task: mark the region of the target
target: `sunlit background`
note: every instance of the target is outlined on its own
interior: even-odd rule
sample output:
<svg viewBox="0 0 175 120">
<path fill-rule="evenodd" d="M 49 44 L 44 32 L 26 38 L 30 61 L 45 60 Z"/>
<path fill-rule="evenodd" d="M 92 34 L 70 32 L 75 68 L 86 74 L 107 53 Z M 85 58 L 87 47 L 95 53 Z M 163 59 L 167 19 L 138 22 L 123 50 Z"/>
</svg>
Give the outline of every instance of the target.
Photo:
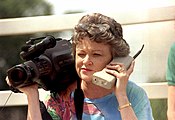
<svg viewBox="0 0 175 120">
<path fill-rule="evenodd" d="M 115 17 L 116 21 L 122 24 L 123 28 L 124 39 L 128 42 L 131 48 L 131 56 L 135 54 L 139 50 L 140 50 L 143 44 L 145 45 L 143 51 L 135 61 L 136 61 L 134 72 L 129 79 L 137 83 L 145 83 L 162 82 L 166 82 L 165 76 L 166 70 L 166 65 L 169 49 L 173 42 L 175 42 L 175 29 L 174 25 L 175 11 L 168 13 L 166 8 L 174 10 L 175 4 L 175 0 L 32 0 L 39 3 L 30 4 L 30 6 L 26 3 L 32 1 L 22 0 L 15 0 L 19 2 L 16 2 L 9 0 L 0 0 L 0 20 L 9 18 L 47 16 L 60 16 L 64 14 L 87 13 L 98 12 L 102 13 L 111 17 Z M 34 34 L 18 35 L 0 36 L 0 90 L 4 90 L 9 89 L 4 81 L 6 74 L 6 70 L 14 65 L 21 63 L 21 61 L 19 57 L 20 47 L 29 37 L 40 37 L 49 33 L 36 33 Z M 27 106 L 22 106 L 0 107 L 0 120 L 7 120 L 8 117 L 11 120 L 25 120 L 27 113 Z M 156 120 L 166 120 L 167 99 L 150 99 L 153 110 L 153 114 Z M 72 29 L 67 31 L 62 31 L 51 33 L 56 37 L 60 36 L 66 39 L 70 38 L 72 34 Z M 170 19 L 163 20 L 159 20 L 159 18 L 168 18 L 170 15 Z M 0 33 L 2 33 L 4 29 L 0 25 Z M 157 12 L 161 7 L 161 10 L 165 9 L 165 13 L 164 11 Z M 44 1 L 48 3 L 38 4 Z M 20 29 L 19 25 L 15 30 Z M 157 16 L 153 16 L 155 11 Z M 20 12 L 26 9 L 28 9 L 24 12 Z M 9 3 L 10 4 L 5 4 L 5 1 Z M 20 101 L 17 98 L 16 102 Z M 32 26 L 25 26 L 30 28 Z M 48 24 L 52 23 L 51 20 Z M 16 15 L 17 11 L 19 13 Z M 1 95 L 0 100 L 2 100 Z M 3 2 L 3 6 L 1 6 Z"/>
<path fill-rule="evenodd" d="M 107 12 L 124 11 L 136 10 L 143 9 L 155 8 L 158 7 L 171 6 L 175 4 L 175 1 L 173 0 L 45 0 L 47 1 L 53 5 L 54 9 L 54 14 L 59 15 L 59 14 L 63 14 L 67 11 L 76 11 L 93 12 Z"/>
</svg>

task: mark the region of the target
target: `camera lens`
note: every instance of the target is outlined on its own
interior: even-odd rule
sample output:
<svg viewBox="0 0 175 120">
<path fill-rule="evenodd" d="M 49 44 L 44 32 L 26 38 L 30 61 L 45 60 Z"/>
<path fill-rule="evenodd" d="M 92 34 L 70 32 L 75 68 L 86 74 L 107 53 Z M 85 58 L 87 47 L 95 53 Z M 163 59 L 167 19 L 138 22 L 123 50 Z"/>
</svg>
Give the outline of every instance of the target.
<svg viewBox="0 0 175 120">
<path fill-rule="evenodd" d="M 14 68 L 12 72 L 11 70 L 11 78 L 14 82 L 18 82 L 25 81 L 27 79 L 27 75 L 25 71 L 24 70 L 20 68 L 16 68 L 15 70 Z"/>
</svg>

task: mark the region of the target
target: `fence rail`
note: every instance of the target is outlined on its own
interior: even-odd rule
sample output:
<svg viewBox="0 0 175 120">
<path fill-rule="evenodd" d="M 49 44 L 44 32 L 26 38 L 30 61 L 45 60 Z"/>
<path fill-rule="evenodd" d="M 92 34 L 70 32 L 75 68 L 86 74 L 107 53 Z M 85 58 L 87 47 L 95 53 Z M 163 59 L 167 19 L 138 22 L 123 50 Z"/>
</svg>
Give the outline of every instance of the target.
<svg viewBox="0 0 175 120">
<path fill-rule="evenodd" d="M 6 106 L 16 106 L 27 105 L 27 100 L 26 95 L 25 95 L 22 93 L 14 93 L 9 90 L 5 91 L 0 91 L 0 97 L 1 95 L 0 103 L 0 107 L 5 105 Z M 149 99 L 162 99 L 167 98 L 167 83 L 165 82 L 161 83 L 139 83 L 138 85 L 140 86 L 147 92 Z M 40 99 L 41 101 L 44 100 L 44 99 L 47 94 L 49 94 L 49 91 L 46 91 L 42 89 L 39 89 Z"/>
<path fill-rule="evenodd" d="M 55 15 L 48 16 L 30 17 L 19 18 L 7 19 L 1 19 L 0 22 L 0 36 L 11 35 L 27 34 L 39 32 L 51 32 L 58 31 L 69 30 L 73 28 L 77 23 L 80 18 L 81 18 L 83 14 L 87 14 L 85 13 L 81 13 L 79 14 L 75 14 Z M 140 24 L 153 22 L 168 21 L 174 20 L 175 14 L 174 16 L 175 10 L 175 6 L 167 6 L 169 7 L 154 8 L 150 9 L 140 10 L 119 11 L 108 13 L 103 13 L 114 18 L 120 23 L 124 26 L 125 25 Z"/>
</svg>

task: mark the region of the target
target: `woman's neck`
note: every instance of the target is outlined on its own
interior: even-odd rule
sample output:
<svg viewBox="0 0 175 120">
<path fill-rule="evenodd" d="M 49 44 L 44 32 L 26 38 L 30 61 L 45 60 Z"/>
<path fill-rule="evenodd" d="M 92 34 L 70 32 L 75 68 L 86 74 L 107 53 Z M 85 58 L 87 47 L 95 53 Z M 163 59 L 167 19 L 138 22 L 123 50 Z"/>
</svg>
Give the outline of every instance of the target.
<svg viewBox="0 0 175 120">
<path fill-rule="evenodd" d="M 86 98 L 94 99 L 99 98 L 100 98 L 109 94 L 112 93 L 113 90 L 111 89 L 109 90 L 96 85 L 90 82 L 88 83 L 82 80 L 81 85 L 81 87 L 83 91 Z"/>
<path fill-rule="evenodd" d="M 69 87 L 68 85 L 68 88 L 66 90 L 60 93 L 59 92 L 59 96 L 60 96 L 66 101 L 67 101 L 71 98 L 70 97 L 71 92 L 75 90 L 77 86 L 77 82 L 72 83 Z"/>
</svg>

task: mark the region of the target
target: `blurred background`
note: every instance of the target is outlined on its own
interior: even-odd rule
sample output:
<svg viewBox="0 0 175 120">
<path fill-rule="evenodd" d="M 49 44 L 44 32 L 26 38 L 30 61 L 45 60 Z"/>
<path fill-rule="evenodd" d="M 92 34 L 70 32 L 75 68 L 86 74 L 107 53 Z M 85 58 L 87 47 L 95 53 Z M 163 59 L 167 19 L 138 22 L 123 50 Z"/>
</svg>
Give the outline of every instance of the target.
<svg viewBox="0 0 175 120">
<path fill-rule="evenodd" d="M 175 0 L 121 0 L 102 0 L 104 1 L 96 0 L 87 0 L 89 1 L 81 0 L 0 0 L 0 20 L 3 20 L 13 18 L 23 18 L 27 17 L 48 16 L 57 16 L 65 14 L 74 14 L 85 13 L 98 12 L 111 15 L 110 13 L 115 13 L 115 19 L 123 25 L 123 31 L 124 37 L 129 44 L 131 48 L 131 55 L 134 55 L 141 47 L 144 43 L 145 47 L 142 53 L 136 60 L 135 70 L 130 79 L 137 83 L 145 83 L 166 82 L 165 78 L 166 66 L 167 58 L 170 46 L 174 42 L 175 38 L 175 28 L 174 24 L 175 12 L 168 13 L 164 14 L 162 11 L 156 16 L 151 16 L 154 14 L 143 11 L 149 11 L 153 12 L 160 8 L 161 10 L 169 8 L 175 8 Z M 13 35 L 1 35 L 0 38 L 0 90 L 2 91 L 9 90 L 8 86 L 5 81 L 6 73 L 7 69 L 15 65 L 23 62 L 20 58 L 19 54 L 21 50 L 21 46 L 25 44 L 25 43 L 29 38 L 40 37 L 47 35 L 52 35 L 55 37 L 61 37 L 66 39 L 70 39 L 73 30 L 65 30 L 63 31 L 43 32 L 27 34 Z M 12 107 L 1 107 L 0 112 L 0 120 L 5 120 L 9 118 L 8 120 L 14 119 L 17 120 L 25 120 L 27 112 L 27 106 L 16 106 Z M 167 99 L 155 99 L 150 101 L 153 109 L 153 114 L 156 120 L 166 120 L 166 116 L 167 104 L 166 106 Z M 154 19 L 154 20 L 166 15 L 169 16 L 174 16 L 174 17 L 170 19 L 166 19 L 165 21 L 159 20 L 155 22 L 150 20 Z M 150 19 L 149 22 L 144 22 L 136 23 L 134 20 L 142 21 L 142 19 Z M 4 30 L 0 25 L 0 33 Z M 48 24 L 52 24 L 51 20 Z M 128 24 L 131 20 L 132 24 Z"/>
</svg>

